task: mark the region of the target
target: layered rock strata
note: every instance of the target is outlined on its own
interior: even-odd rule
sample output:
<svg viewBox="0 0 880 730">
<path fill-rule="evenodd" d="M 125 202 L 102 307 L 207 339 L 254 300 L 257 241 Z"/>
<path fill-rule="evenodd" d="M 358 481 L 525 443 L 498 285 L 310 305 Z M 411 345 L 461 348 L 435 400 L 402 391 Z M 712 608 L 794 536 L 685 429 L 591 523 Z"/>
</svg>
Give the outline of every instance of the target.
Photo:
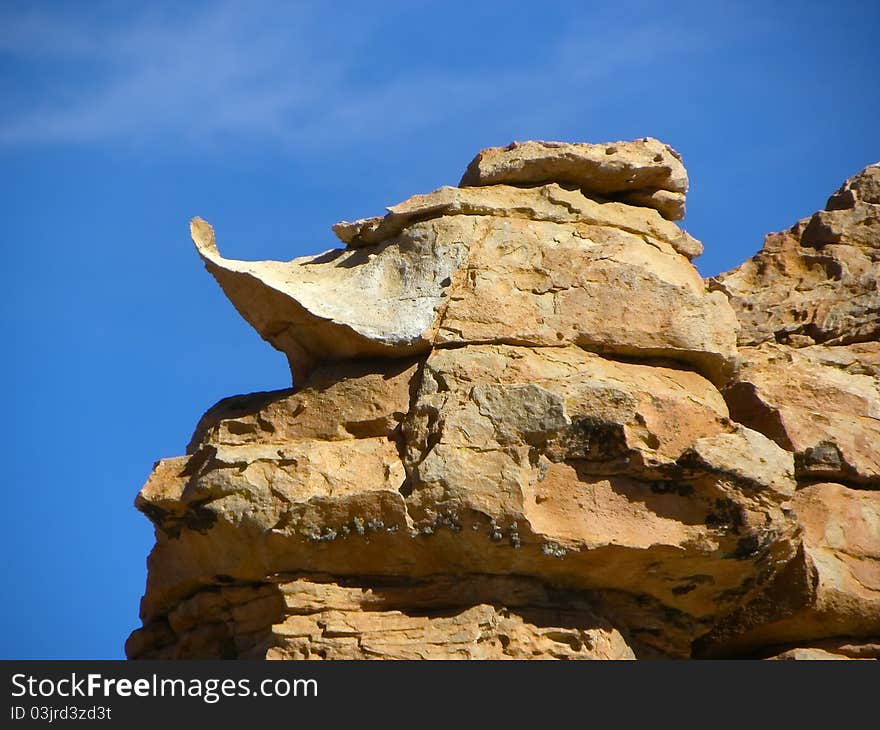
<svg viewBox="0 0 880 730">
<path fill-rule="evenodd" d="M 800 554 L 757 599 L 749 601 L 698 642 L 697 654 L 735 655 L 750 651 L 759 655 L 774 644 L 787 646 L 782 658 L 877 658 L 880 633 L 880 263 L 880 163 L 861 170 L 830 197 L 825 209 L 796 223 L 788 231 L 768 235 L 762 250 L 745 264 L 709 282 L 712 288 L 726 293 L 740 318 L 739 351 L 741 362 L 725 393 L 732 418 L 765 434 L 793 455 L 798 488 L 793 504 L 802 532 Z"/>
<path fill-rule="evenodd" d="M 194 218 L 191 235 L 204 262 L 244 318 L 290 361 L 292 389 L 228 398 L 207 411 L 183 456 L 160 460 L 135 503 L 157 528 L 139 629 L 128 639 L 131 658 L 626 658 L 713 656 L 872 656 L 880 635 L 880 509 L 876 436 L 880 419 L 875 303 L 866 284 L 877 271 L 872 167 L 843 186 L 821 225 L 836 233 L 803 241 L 811 222 L 768 238 L 766 249 L 734 272 L 705 283 L 690 262 L 702 246 L 672 221 L 682 216 L 688 177 L 676 152 L 651 139 L 600 145 L 530 142 L 485 150 L 469 165 L 461 183 L 393 205 L 384 216 L 333 226 L 346 248 L 284 262 L 241 262 L 221 257 L 209 224 Z M 776 294 L 800 265 L 820 300 L 810 309 L 808 290 Z M 809 255 L 862 267 L 820 281 Z M 795 307 L 784 296 L 798 301 L 797 328 L 786 320 Z"/>
</svg>

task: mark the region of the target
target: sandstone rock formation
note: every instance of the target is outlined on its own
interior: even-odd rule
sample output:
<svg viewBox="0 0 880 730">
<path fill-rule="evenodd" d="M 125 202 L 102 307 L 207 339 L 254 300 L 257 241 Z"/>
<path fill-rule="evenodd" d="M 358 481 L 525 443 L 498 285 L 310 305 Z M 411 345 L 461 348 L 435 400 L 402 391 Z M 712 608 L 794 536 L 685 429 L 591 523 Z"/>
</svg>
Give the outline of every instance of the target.
<svg viewBox="0 0 880 730">
<path fill-rule="evenodd" d="M 194 218 L 191 229 L 198 253 L 240 313 L 290 361 L 292 389 L 228 398 L 207 411 L 198 425 L 185 455 L 159 461 L 135 503 L 157 528 L 139 628 L 126 644 L 132 658 L 593 658 L 760 656 L 783 658 L 871 658 L 880 655 L 880 358 L 877 296 L 880 205 L 876 165 L 846 183 L 821 214 L 769 239 L 763 251 L 735 271 L 705 283 L 690 262 L 702 246 L 672 221 L 682 216 L 688 177 L 676 152 L 650 139 L 601 145 L 530 142 L 482 151 L 470 164 L 458 188 L 446 187 L 392 206 L 384 216 L 333 226 L 346 248 L 284 262 L 240 262 L 221 257 L 209 224 Z"/>
<path fill-rule="evenodd" d="M 460 182 L 460 186 L 510 184 L 531 186 L 541 181 L 577 186 L 588 193 L 656 209 L 668 220 L 678 220 L 684 217 L 688 178 L 680 157 L 672 148 L 653 138 L 645 138 L 640 140 L 603 145 L 532 141 L 512 144 L 503 148 L 489 148 L 480 152 L 470 164 Z"/>
<path fill-rule="evenodd" d="M 877 645 L 880 634 L 880 164 L 873 164 L 850 179 L 829 199 L 826 209 L 796 223 L 789 231 L 768 235 L 763 249 L 740 267 L 711 281 L 711 287 L 726 292 L 741 322 L 738 372 L 724 391 L 733 419 L 765 434 L 793 455 L 799 489 L 792 504 L 803 533 L 800 554 L 759 597 L 746 603 L 697 642 L 696 653 L 727 655 L 777 644 L 790 646 L 783 658 L 878 657 Z"/>
<path fill-rule="evenodd" d="M 880 282 L 877 275 L 880 258 L 880 214 L 880 167 L 880 163 L 868 167 L 848 181 L 829 199 L 826 209 L 799 221 L 787 231 L 768 235 L 762 251 L 738 268 L 716 279 L 717 287 L 725 292 L 736 309 L 741 325 L 740 344 L 753 346 L 773 341 L 797 347 L 816 344 L 843 345 L 858 343 L 876 343 L 880 338 Z"/>
</svg>

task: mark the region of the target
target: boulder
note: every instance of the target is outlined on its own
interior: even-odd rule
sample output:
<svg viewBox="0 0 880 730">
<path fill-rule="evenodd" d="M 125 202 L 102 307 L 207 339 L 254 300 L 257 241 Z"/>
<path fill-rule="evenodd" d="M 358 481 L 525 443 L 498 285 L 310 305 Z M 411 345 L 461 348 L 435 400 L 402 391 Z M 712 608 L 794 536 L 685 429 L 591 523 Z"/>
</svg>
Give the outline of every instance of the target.
<svg viewBox="0 0 880 730">
<path fill-rule="evenodd" d="M 484 149 L 470 163 L 460 182 L 460 186 L 504 185 L 532 186 L 551 181 L 581 189 L 586 193 L 658 210 L 668 220 L 677 220 L 684 217 L 688 178 L 678 152 L 658 140 L 648 137 L 639 140 L 598 144 L 531 141 Z"/>
</svg>

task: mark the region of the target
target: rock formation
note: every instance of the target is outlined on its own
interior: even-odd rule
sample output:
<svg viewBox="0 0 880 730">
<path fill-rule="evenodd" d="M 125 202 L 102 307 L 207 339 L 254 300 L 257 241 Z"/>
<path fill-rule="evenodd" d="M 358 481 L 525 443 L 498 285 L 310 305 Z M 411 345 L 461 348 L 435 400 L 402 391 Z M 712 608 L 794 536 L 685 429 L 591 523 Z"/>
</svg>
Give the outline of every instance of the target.
<svg viewBox="0 0 880 730">
<path fill-rule="evenodd" d="M 290 362 L 293 388 L 224 399 L 203 416 L 184 455 L 159 461 L 135 502 L 157 531 L 138 628 L 125 646 L 131 658 L 593 658 L 692 657 L 867 658 L 880 656 L 880 199 L 880 166 L 871 166 L 845 184 L 820 213 L 768 238 L 763 250 L 737 269 L 706 283 L 691 263 L 702 245 L 673 222 L 684 214 L 687 175 L 677 153 L 655 139 L 597 145 L 531 142 L 484 150 L 470 163 L 458 187 L 445 187 L 391 206 L 387 215 L 333 226 L 346 248 L 283 262 L 241 262 L 221 257 L 210 225 L 195 218 L 190 227 L 199 255 L 237 309 Z"/>
</svg>

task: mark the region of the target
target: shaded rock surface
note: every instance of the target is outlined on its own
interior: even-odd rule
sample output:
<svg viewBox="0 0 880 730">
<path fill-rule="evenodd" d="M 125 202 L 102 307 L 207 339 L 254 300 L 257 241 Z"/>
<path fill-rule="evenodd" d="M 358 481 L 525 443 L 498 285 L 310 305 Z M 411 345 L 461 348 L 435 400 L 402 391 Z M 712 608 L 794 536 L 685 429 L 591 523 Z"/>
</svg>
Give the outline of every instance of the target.
<svg viewBox="0 0 880 730">
<path fill-rule="evenodd" d="M 803 548 L 797 559 L 779 573 L 767 590 L 744 605 L 698 642 L 698 652 L 710 656 L 735 654 L 746 651 L 759 651 L 762 646 L 784 644 L 800 645 L 837 637 L 846 638 L 849 643 L 876 643 L 880 621 L 880 491 L 850 489 L 842 485 L 818 483 L 798 491 L 793 504 L 799 521 L 803 528 Z"/>
<path fill-rule="evenodd" d="M 646 657 L 741 656 L 791 659 L 876 657 L 880 627 L 880 363 L 875 319 L 877 177 L 873 166 L 844 184 L 821 213 L 769 238 L 764 250 L 735 271 L 705 283 L 690 262 L 702 246 L 671 221 L 682 215 L 688 179 L 677 153 L 651 138 L 605 145 L 530 142 L 482 151 L 469 166 L 460 185 L 413 197 L 378 217 L 334 226 L 346 248 L 284 262 L 241 262 L 220 256 L 209 224 L 195 218 L 190 229 L 199 254 L 240 313 L 291 362 L 292 389 L 226 398 L 202 416 L 184 456 L 160 460 L 135 502 L 157 529 L 139 628 L 127 641 L 130 658 L 423 659 L 467 658 L 626 659 Z M 815 265 L 815 254 L 844 268 Z"/>
</svg>

